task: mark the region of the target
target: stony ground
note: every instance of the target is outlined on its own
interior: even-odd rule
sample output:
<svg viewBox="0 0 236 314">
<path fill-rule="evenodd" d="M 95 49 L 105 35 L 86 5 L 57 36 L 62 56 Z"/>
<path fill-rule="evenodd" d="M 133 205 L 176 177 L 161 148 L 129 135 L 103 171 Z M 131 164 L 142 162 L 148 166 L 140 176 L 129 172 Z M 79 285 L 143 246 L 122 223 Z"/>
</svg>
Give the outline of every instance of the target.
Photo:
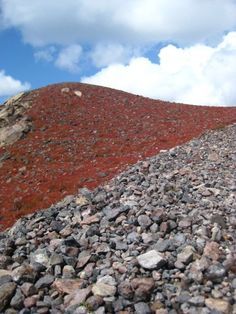
<svg viewBox="0 0 236 314">
<path fill-rule="evenodd" d="M 155 155 L 162 149 L 168 149 L 186 142 L 208 130 L 236 123 L 236 107 L 215 107 L 191 106 L 154 100 L 107 88 L 77 83 L 66 83 L 53 85 L 19 95 L 0 108 L 0 231 L 13 225 L 16 220 L 24 215 L 32 213 L 42 208 L 46 208 L 57 202 L 67 195 L 77 193 L 78 189 L 85 186 L 91 190 L 109 180 L 132 164 L 147 157 Z"/>
<path fill-rule="evenodd" d="M 20 219 L 11 229 L 0 235 L 0 312 L 9 314 L 20 313 L 78 313 L 110 313 L 167 314 L 184 313 L 221 314 L 236 313 L 236 192 L 236 124 L 222 129 L 212 131 L 197 139 L 136 164 L 107 184 L 92 191 L 83 188 L 77 196 L 70 196 L 59 203 L 45 210 Z"/>
</svg>

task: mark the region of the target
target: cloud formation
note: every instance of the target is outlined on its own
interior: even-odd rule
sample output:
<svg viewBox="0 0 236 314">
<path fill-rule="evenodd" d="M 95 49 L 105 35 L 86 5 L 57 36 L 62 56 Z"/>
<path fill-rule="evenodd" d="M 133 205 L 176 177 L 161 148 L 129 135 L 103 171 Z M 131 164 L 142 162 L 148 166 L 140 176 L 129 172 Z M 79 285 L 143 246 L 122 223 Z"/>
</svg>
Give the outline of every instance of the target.
<svg viewBox="0 0 236 314">
<path fill-rule="evenodd" d="M 2 19 L 1 23 L 6 27 L 15 27 L 20 30 L 25 41 L 35 46 L 40 46 L 56 44 L 69 45 L 77 43 L 94 45 L 101 42 L 114 42 L 114 37 L 120 44 L 127 44 L 144 45 L 148 43 L 153 43 L 170 40 L 174 42 L 192 44 L 197 42 L 211 39 L 236 26 L 235 11 L 236 13 L 236 4 L 234 0 L 180 0 L 176 1 L 168 0 L 126 0 L 124 5 L 124 0 L 112 0 L 114 1 L 102 0 L 97 1 L 91 0 L 69 0 L 65 1 L 49 0 L 1 0 L 2 15 Z"/>
<path fill-rule="evenodd" d="M 118 64 L 114 64 L 107 67 L 90 77 L 83 77 L 82 82 L 116 88 L 144 96 L 177 102 L 207 105 L 236 105 L 236 96 L 235 92 L 236 78 L 235 74 L 236 70 L 236 32 L 229 32 L 216 47 L 212 47 L 201 44 L 196 45 L 186 48 L 178 48 L 173 45 L 169 45 L 161 49 L 159 53 L 159 63 L 153 63 L 147 58 L 142 57 L 132 58 L 128 65 Z"/>
<path fill-rule="evenodd" d="M 74 72 L 78 72 L 79 70 L 79 63 L 82 52 L 82 49 L 80 45 L 78 45 L 74 44 L 76 45 L 71 45 L 61 50 L 55 62 L 55 65 L 60 68 L 66 70 L 73 73 Z"/>
<path fill-rule="evenodd" d="M 36 60 L 36 61 L 40 61 L 42 60 L 48 62 L 52 62 L 54 59 L 54 55 L 56 51 L 56 48 L 52 46 L 42 49 L 37 50 L 34 54 L 34 56 Z"/>
<path fill-rule="evenodd" d="M 30 88 L 30 84 L 26 82 L 24 83 L 20 82 L 22 81 L 17 80 L 10 76 L 5 74 L 6 73 L 2 70 L 0 70 L 0 97 L 5 96 L 11 96 L 23 91 L 29 90 Z"/>
<path fill-rule="evenodd" d="M 69 0 L 65 1 L 47 0 L 0 0 L 0 29 L 16 28 L 21 34 L 24 42 L 33 46 L 36 61 L 41 60 L 51 62 L 59 69 L 73 73 L 78 73 L 81 68 L 88 67 L 89 74 L 96 67 L 98 72 L 90 77 L 84 77 L 81 81 L 118 88 L 150 97 L 188 103 L 218 105 L 218 104 L 235 105 L 236 101 L 233 89 L 235 81 L 234 76 L 236 69 L 235 63 L 236 57 L 235 41 L 236 21 L 236 0 L 230 0 L 134 0 L 112 0 Z M 156 52 L 160 58 L 155 60 L 148 58 L 155 48 L 164 44 L 167 46 Z"/>
<path fill-rule="evenodd" d="M 110 43 L 112 44 L 97 44 L 92 50 L 90 54 L 90 58 L 91 58 L 93 63 L 96 67 L 101 68 L 109 65 L 113 63 L 127 63 L 133 56 L 138 55 L 142 52 L 141 51 L 130 46 L 125 46 L 121 44 L 116 43 L 118 44 Z"/>
</svg>

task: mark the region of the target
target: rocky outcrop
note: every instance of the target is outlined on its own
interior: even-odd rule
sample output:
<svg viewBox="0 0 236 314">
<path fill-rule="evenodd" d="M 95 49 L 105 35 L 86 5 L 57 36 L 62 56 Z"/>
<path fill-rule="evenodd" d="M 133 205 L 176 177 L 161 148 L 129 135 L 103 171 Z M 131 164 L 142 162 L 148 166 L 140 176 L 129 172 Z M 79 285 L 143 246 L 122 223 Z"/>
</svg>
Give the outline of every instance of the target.
<svg viewBox="0 0 236 314">
<path fill-rule="evenodd" d="M 28 101 L 23 101 L 27 93 L 21 93 L 6 101 L 0 108 L 0 147 L 7 146 L 14 143 L 21 138 L 27 133 L 31 130 L 32 126 L 31 119 L 25 115 L 25 111 L 30 108 L 32 102 Z"/>
</svg>

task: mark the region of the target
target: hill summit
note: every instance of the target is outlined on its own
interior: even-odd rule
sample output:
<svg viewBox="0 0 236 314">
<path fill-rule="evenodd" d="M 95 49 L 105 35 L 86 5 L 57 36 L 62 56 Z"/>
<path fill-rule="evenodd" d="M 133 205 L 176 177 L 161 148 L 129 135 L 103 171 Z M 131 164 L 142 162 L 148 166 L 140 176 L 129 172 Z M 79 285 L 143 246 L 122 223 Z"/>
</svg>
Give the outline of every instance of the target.
<svg viewBox="0 0 236 314">
<path fill-rule="evenodd" d="M 193 106 L 154 100 L 112 89 L 79 83 L 63 83 L 49 86 L 21 94 L 12 98 L 0 107 L 0 221 L 2 229 L 11 226 L 16 219 L 24 215 L 49 206 L 67 195 L 76 193 L 81 187 L 94 188 L 107 181 L 123 170 L 129 165 L 159 152 L 184 143 L 210 129 L 219 129 L 226 125 L 236 122 L 236 108 Z"/>
</svg>

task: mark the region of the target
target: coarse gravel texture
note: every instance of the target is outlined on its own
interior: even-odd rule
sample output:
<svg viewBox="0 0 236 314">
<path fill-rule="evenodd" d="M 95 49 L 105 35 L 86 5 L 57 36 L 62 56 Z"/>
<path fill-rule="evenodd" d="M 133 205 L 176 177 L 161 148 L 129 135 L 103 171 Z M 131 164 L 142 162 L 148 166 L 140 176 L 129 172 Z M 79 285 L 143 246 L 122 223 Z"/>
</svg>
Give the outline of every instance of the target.
<svg viewBox="0 0 236 314">
<path fill-rule="evenodd" d="M 78 189 L 85 186 L 90 189 L 105 183 L 132 164 L 138 161 L 156 154 L 163 149 L 167 149 L 184 143 L 210 129 L 222 127 L 236 122 L 236 108 L 194 106 L 164 102 L 159 100 L 154 100 L 107 88 L 77 83 L 65 83 L 48 86 L 19 95 L 0 108 L 0 230 L 7 228 L 22 216 L 50 206 L 67 195 L 77 193 Z"/>
<path fill-rule="evenodd" d="M 63 200 L 47 209 L 22 218 L 10 229 L 0 234 L 0 312 L 9 314 L 22 313 L 76 313 L 118 313 L 122 314 L 135 313 L 175 314 L 180 313 L 225 314 L 236 313 L 236 170 L 236 124 L 224 128 L 212 131 L 183 145 L 171 149 L 137 163 L 104 185 L 92 190 L 83 187 L 75 196 L 68 196 Z"/>
</svg>

